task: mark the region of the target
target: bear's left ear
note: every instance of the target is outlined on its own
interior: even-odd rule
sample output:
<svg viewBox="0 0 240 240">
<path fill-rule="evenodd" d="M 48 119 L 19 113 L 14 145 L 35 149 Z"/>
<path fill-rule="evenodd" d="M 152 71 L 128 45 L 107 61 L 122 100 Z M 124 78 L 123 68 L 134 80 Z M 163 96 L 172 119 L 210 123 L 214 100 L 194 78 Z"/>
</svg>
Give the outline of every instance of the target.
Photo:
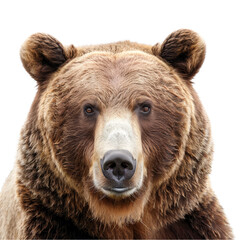
<svg viewBox="0 0 240 240">
<path fill-rule="evenodd" d="M 52 73 L 53 73 L 62 65 L 69 59 L 74 57 L 77 52 L 76 48 L 72 45 L 66 48 L 59 41 L 48 34 L 36 33 L 29 37 L 25 42 L 22 47 L 20 51 L 20 56 L 24 67 L 29 74 L 40 84 L 47 80 Z"/>
<path fill-rule="evenodd" d="M 184 80 L 191 80 L 200 68 L 204 60 L 205 56 L 206 49 L 205 44 L 198 34 L 190 30 L 184 29 L 176 31 L 169 35 L 165 41 L 161 44 L 157 44 L 152 47 L 153 54 L 162 59 L 176 69 L 176 70 Z"/>
</svg>

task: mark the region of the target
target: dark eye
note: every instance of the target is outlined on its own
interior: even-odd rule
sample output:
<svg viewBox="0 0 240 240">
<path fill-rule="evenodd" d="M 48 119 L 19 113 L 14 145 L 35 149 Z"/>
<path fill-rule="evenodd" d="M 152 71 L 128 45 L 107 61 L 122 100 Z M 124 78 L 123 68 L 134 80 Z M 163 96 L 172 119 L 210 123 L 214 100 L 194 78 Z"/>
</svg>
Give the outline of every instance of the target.
<svg viewBox="0 0 240 240">
<path fill-rule="evenodd" d="M 84 112 L 87 116 L 91 116 L 95 114 L 95 110 L 93 106 L 89 105 L 86 105 L 84 108 Z"/>
<path fill-rule="evenodd" d="M 150 104 L 143 103 L 145 104 L 140 105 L 140 112 L 145 115 L 149 114 L 151 112 L 151 108 Z"/>
</svg>

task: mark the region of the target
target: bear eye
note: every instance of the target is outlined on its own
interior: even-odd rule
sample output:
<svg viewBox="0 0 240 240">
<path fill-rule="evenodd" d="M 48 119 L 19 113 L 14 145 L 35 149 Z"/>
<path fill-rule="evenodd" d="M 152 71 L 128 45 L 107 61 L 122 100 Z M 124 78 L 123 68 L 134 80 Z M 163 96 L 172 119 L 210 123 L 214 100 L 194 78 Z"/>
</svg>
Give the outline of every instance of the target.
<svg viewBox="0 0 240 240">
<path fill-rule="evenodd" d="M 88 116 L 94 115 L 95 111 L 94 107 L 90 105 L 86 105 L 84 108 L 84 113 Z"/>
<path fill-rule="evenodd" d="M 149 114 L 151 112 L 151 108 L 150 104 L 146 103 L 142 104 L 140 106 L 140 112 L 145 115 Z"/>
</svg>

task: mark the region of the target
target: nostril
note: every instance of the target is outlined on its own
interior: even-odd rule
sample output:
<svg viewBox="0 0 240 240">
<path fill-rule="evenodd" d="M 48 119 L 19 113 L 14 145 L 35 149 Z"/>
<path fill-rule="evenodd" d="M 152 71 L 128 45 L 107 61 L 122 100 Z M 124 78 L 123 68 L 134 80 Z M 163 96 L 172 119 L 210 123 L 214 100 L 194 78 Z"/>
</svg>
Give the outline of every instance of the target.
<svg viewBox="0 0 240 240">
<path fill-rule="evenodd" d="M 121 165 L 122 168 L 127 169 L 128 168 L 130 170 L 134 169 L 133 168 L 132 164 L 130 164 L 126 162 L 122 162 Z"/>
<path fill-rule="evenodd" d="M 116 163 L 115 162 L 111 162 L 105 165 L 104 166 L 104 170 L 112 169 L 116 168 Z"/>
</svg>

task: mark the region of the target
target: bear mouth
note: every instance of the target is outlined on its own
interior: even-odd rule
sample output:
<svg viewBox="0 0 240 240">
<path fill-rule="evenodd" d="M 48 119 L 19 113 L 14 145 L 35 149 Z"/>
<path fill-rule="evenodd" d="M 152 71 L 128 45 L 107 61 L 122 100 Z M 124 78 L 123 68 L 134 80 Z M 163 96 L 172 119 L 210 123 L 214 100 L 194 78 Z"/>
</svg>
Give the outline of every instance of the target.
<svg viewBox="0 0 240 240">
<path fill-rule="evenodd" d="M 132 194 L 134 191 L 135 193 L 135 187 L 103 187 L 102 189 L 105 194 L 107 195 L 111 194 L 109 195 L 122 196 L 128 196 Z"/>
</svg>

